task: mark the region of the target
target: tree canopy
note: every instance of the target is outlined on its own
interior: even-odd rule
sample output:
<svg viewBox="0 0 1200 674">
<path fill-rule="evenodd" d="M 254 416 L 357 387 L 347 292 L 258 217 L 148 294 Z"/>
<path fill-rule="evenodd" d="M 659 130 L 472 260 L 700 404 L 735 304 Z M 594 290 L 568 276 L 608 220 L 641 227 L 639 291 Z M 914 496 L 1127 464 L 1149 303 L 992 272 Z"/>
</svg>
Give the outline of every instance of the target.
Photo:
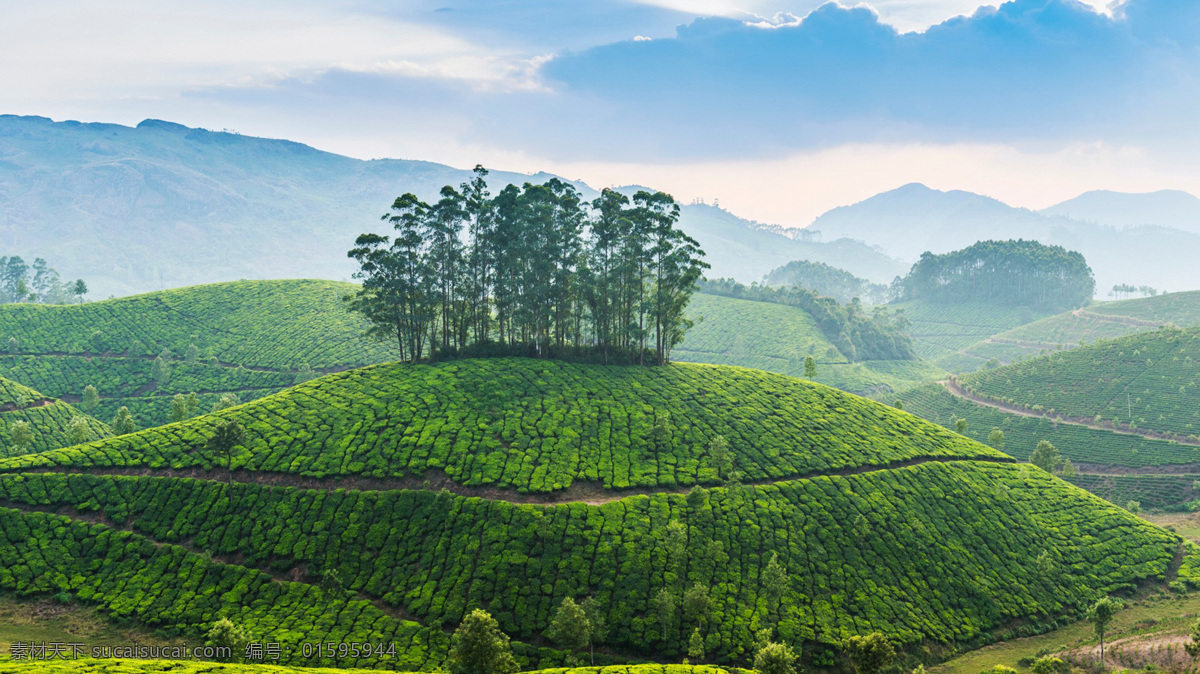
<svg viewBox="0 0 1200 674">
<path fill-rule="evenodd" d="M 699 244 L 675 227 L 680 211 L 672 196 L 659 192 L 638 191 L 632 198 L 608 189 L 588 205 L 573 186 L 555 178 L 541 185 L 507 186 L 493 197 L 488 191 L 485 168 L 476 167 L 474 178 L 457 188 L 445 186 L 438 201 L 429 205 L 410 193 L 397 198 L 383 220 L 392 225 L 395 235 L 362 234 L 347 255 L 359 262 L 362 285 L 351 306 L 369 319 L 373 336 L 395 341 L 406 360 L 417 360 L 432 356 L 514 354 L 542 356 L 587 352 L 606 363 L 612 358 L 645 362 L 645 349 L 653 349 L 652 362 L 665 364 L 690 325 L 683 313 L 706 265 Z"/>
<path fill-rule="evenodd" d="M 846 303 L 858 298 L 870 304 L 884 304 L 892 299 L 890 287 L 883 284 L 876 284 L 856 276 L 849 272 L 824 263 L 805 260 L 797 260 L 775 269 L 763 277 L 763 285 L 773 286 L 798 287 L 816 292 L 820 295 L 831 297 L 842 303 Z"/>
<path fill-rule="evenodd" d="M 59 273 L 49 265 L 45 259 L 35 258 L 31 266 L 20 256 L 0 256 L 0 304 L 29 302 L 30 303 L 65 304 L 71 301 L 74 285 L 63 282 Z M 84 283 L 80 280 L 75 283 Z"/>
<path fill-rule="evenodd" d="M 1065 310 L 1082 306 L 1094 296 L 1095 283 L 1092 271 L 1081 254 L 1058 246 L 1048 246 L 1035 241 L 1019 240 L 997 241 L 980 241 L 968 248 L 940 255 L 925 252 L 906 277 L 894 282 L 898 298 L 946 303 L 977 301 L 1050 310 Z"/>
</svg>

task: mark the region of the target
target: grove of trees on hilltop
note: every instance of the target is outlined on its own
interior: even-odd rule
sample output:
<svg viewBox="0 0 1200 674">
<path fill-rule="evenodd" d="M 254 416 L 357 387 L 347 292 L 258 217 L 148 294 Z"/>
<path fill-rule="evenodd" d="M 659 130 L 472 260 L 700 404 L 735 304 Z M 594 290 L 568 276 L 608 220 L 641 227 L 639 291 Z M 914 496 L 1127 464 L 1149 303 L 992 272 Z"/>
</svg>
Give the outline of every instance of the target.
<svg viewBox="0 0 1200 674">
<path fill-rule="evenodd" d="M 834 298 L 819 296 L 816 292 L 799 287 L 777 288 L 756 284 L 745 286 L 731 279 L 705 280 L 700 283 L 700 291 L 710 294 L 800 307 L 813 316 L 824 335 L 851 361 L 882 360 L 914 360 L 916 355 L 911 338 L 906 333 L 908 322 L 901 312 L 890 312 L 878 306 L 868 313 L 856 298 L 845 304 L 839 304 Z"/>
<path fill-rule="evenodd" d="M 1036 241 L 1011 240 L 1007 241 L 983 241 L 961 250 L 939 255 L 928 252 L 924 253 L 905 278 L 895 281 L 896 293 L 901 299 L 948 303 L 974 301 L 1051 310 L 1064 310 L 1083 306 L 1093 297 L 1095 289 L 1093 273 L 1082 255 L 1059 246 L 1047 246 Z"/>
<path fill-rule="evenodd" d="M 770 286 L 795 286 L 814 291 L 820 295 L 831 297 L 842 303 L 846 303 L 858 298 L 870 304 L 882 304 L 891 300 L 891 291 L 887 285 L 874 283 L 858 277 L 847 271 L 824 263 L 805 260 L 796 260 L 773 270 L 764 277 L 763 284 Z"/>
<path fill-rule="evenodd" d="M 554 178 L 542 185 L 507 186 L 493 197 L 486 186 L 487 170 L 477 165 L 473 179 L 458 188 L 444 186 L 436 203 L 426 204 L 411 193 L 398 197 L 383 219 L 394 227 L 395 235 L 362 234 L 347 255 L 359 262 L 362 287 L 350 305 L 370 320 L 372 335 L 395 341 L 405 359 L 416 360 L 431 356 L 517 354 L 540 356 L 588 353 L 600 359 L 645 362 L 652 341 L 653 362 L 664 364 L 690 324 L 683 313 L 706 265 L 699 244 L 675 227 L 680 211 L 671 195 L 639 191 L 632 198 L 608 189 L 588 205 L 573 186 Z"/>
</svg>

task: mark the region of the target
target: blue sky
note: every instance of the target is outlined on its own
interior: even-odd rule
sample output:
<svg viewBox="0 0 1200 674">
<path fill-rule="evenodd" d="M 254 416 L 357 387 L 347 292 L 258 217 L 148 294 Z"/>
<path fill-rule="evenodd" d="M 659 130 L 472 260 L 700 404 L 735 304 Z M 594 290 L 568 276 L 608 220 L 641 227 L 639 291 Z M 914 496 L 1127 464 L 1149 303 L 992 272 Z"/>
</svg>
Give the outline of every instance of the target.
<svg viewBox="0 0 1200 674">
<path fill-rule="evenodd" d="M 0 27 L 0 58 L 13 65 L 0 71 L 0 112 L 128 123 L 155 116 L 197 126 L 293 139 L 358 157 L 399 156 L 468 166 L 478 162 L 516 170 L 551 170 L 600 185 L 638 182 L 669 189 L 682 199 L 718 197 L 735 212 L 786 225 L 802 225 L 823 210 L 911 181 L 988 193 L 1019 205 L 1038 207 L 1096 188 L 1142 191 L 1168 187 L 1200 192 L 1200 139 L 1194 121 L 1200 98 L 1200 3 L 1189 0 L 1127 0 L 1110 5 L 1069 0 L 1015 0 L 995 7 L 968 0 L 881 0 L 851 6 L 805 0 L 619 0 L 565 3 L 557 0 L 454 0 L 210 3 L 53 0 L 42 3 L 3 3 L 6 20 Z"/>
</svg>

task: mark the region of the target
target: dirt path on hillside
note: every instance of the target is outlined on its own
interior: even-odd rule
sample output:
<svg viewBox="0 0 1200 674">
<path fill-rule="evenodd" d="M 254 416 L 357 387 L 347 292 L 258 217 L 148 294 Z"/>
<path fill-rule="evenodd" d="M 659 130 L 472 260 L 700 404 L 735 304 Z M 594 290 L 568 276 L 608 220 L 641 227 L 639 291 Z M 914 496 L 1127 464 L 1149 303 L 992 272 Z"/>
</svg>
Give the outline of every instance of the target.
<svg viewBox="0 0 1200 674">
<path fill-rule="evenodd" d="M 1147 439 L 1173 441 L 1178 444 L 1198 446 L 1200 442 L 1184 438 L 1172 437 L 1165 434 L 1151 431 L 1138 431 L 1097 424 L 1087 418 L 1051 416 L 1047 413 L 1034 411 L 1000 401 L 967 391 L 957 381 L 943 380 L 938 382 L 950 393 L 956 397 L 980 405 L 1023 417 L 1046 419 L 1056 424 L 1072 425 L 1124 435 L 1130 435 Z"/>
<path fill-rule="evenodd" d="M 571 503 L 601 505 L 632 497 L 665 494 L 687 494 L 693 487 L 609 489 L 596 482 L 577 480 L 567 489 L 550 493 L 523 494 L 515 490 L 493 486 L 460 485 L 439 469 L 429 469 L 424 475 L 382 479 L 357 476 L 325 478 L 311 478 L 289 473 L 258 471 L 234 471 L 232 478 L 233 483 L 321 490 L 391 491 L 400 490 L 445 490 L 456 495 L 519 504 L 550 506 Z M 220 483 L 230 480 L 223 469 L 158 469 L 142 467 L 114 467 L 85 469 L 63 468 L 13 470 L 10 474 L 37 473 L 100 475 L 203 480 Z M 973 458 L 924 456 L 881 464 L 859 466 L 845 469 L 817 471 L 786 477 L 741 482 L 743 486 L 762 486 L 818 477 L 846 476 L 915 466 L 927 463 L 983 462 L 996 463 L 1017 463 L 1012 457 L 979 457 Z"/>
<path fill-rule="evenodd" d="M 1101 314 L 1087 311 L 1081 308 L 1072 311 L 1073 316 L 1084 318 L 1084 317 L 1105 322 L 1117 323 L 1134 327 L 1141 327 L 1158 328 L 1165 323 L 1161 321 L 1151 321 L 1124 316 Z"/>
</svg>

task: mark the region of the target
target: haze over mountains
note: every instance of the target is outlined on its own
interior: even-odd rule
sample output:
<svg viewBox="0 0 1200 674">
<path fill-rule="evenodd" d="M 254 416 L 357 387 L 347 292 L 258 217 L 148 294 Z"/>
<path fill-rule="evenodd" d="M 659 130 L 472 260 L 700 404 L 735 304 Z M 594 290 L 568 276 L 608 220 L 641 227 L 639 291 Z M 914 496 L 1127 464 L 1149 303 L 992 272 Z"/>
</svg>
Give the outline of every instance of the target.
<svg viewBox="0 0 1200 674">
<path fill-rule="evenodd" d="M 1095 273 L 1099 297 L 1115 284 L 1128 283 L 1175 291 L 1194 289 L 1194 257 L 1200 246 L 1200 219 L 1188 216 L 1193 203 L 1200 214 L 1200 201 L 1185 193 L 1164 191 L 1146 195 L 1092 192 L 1040 212 L 1014 207 L 995 199 L 964 191 L 938 191 L 916 182 L 869 198 L 861 202 L 833 209 L 817 218 L 811 226 L 828 238 L 849 237 L 877 246 L 899 259 L 912 263 L 924 252 L 946 253 L 985 239 L 1032 239 L 1082 252 Z"/>
<path fill-rule="evenodd" d="M 360 232 L 385 230 L 377 219 L 405 191 L 433 201 L 442 185 L 459 185 L 470 171 L 428 162 L 390 159 L 364 161 L 325 152 L 295 142 L 257 138 L 148 120 L 133 128 L 119 125 L 57 122 L 38 117 L 0 116 L 0 249 L 5 255 L 44 256 L 67 277 L 86 277 L 94 298 L 239 278 L 308 278 L 349 279 L 354 267 L 344 254 Z M 875 280 L 889 280 L 907 267 L 857 242 L 811 243 L 760 229 L 726 211 L 707 205 L 684 205 L 681 226 L 706 249 L 713 274 L 754 282 L 771 269 L 798 258 L 815 258 Z M 489 178 L 494 191 L 508 183 L 543 182 L 554 176 L 494 171 Z M 575 182 L 586 200 L 596 197 L 597 189 Z"/>
<path fill-rule="evenodd" d="M 408 191 L 432 201 L 442 185 L 463 183 L 470 171 L 429 162 L 389 159 L 365 161 L 325 152 L 299 143 L 204 130 L 150 119 L 135 127 L 0 115 L 0 253 L 45 257 L 67 277 L 86 277 L 94 298 L 240 278 L 349 278 L 354 267 L 344 254 L 355 236 L 364 231 L 382 231 L 378 219 L 397 195 Z M 1137 195 L 1094 191 L 1040 212 L 1016 208 L 994 199 L 963 191 L 943 192 L 912 184 L 822 214 L 810 227 L 822 231 L 822 243 L 790 238 L 707 204 L 682 205 L 681 228 L 699 240 L 712 266 L 710 277 L 733 277 L 742 282 L 758 281 L 771 270 L 797 259 L 821 261 L 875 282 L 891 282 L 926 250 L 942 253 L 985 239 L 1029 238 L 1081 251 L 1095 270 L 1100 297 L 1116 282 L 1177 290 L 1190 288 L 1193 252 L 1200 249 L 1200 200 L 1180 191 Z M 493 170 L 493 190 L 508 183 L 545 182 L 551 173 L 525 174 Z M 586 200 L 598 194 L 596 188 L 573 181 Z"/>
</svg>

